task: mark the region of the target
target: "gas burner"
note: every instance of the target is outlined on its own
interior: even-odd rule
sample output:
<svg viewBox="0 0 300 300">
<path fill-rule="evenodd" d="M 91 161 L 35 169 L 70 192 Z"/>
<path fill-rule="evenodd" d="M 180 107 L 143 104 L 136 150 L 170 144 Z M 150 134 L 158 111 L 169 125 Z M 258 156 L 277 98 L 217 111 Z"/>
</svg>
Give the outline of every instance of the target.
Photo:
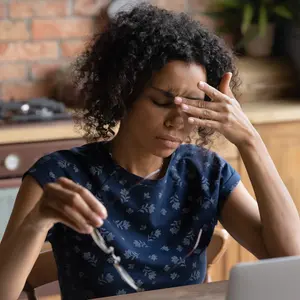
<svg viewBox="0 0 300 300">
<path fill-rule="evenodd" d="M 37 122 L 44 122 L 58 120 L 68 120 L 72 118 L 71 113 L 67 111 L 67 110 L 64 104 L 47 98 L 38 98 L 23 102 L 5 102 L 0 100 L 0 122 L 6 124 L 20 123 Z"/>
</svg>

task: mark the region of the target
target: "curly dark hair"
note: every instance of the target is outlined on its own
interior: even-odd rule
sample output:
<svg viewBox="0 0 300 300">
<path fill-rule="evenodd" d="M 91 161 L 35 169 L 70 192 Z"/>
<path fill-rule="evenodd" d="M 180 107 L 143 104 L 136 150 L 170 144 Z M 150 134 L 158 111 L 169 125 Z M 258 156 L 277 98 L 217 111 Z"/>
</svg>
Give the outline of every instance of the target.
<svg viewBox="0 0 300 300">
<path fill-rule="evenodd" d="M 78 59 L 75 65 L 75 85 L 79 90 L 79 94 L 83 102 L 83 108 L 81 112 L 82 128 L 88 141 L 111 138 L 115 134 L 114 129 L 127 112 L 155 71 L 159 71 L 164 65 L 173 60 L 179 60 L 189 63 L 195 63 L 203 65 L 206 69 L 208 83 L 212 86 L 218 88 L 222 77 L 227 72 L 233 72 L 233 77 L 231 84 L 234 93 L 238 85 L 238 78 L 232 51 L 228 49 L 223 41 L 185 13 L 175 13 L 147 4 L 136 5 L 130 12 L 121 12 L 111 19 L 101 33 L 95 35 L 86 49 Z M 207 144 L 209 139 L 213 132 L 199 127 L 199 140 L 203 144 Z"/>
</svg>

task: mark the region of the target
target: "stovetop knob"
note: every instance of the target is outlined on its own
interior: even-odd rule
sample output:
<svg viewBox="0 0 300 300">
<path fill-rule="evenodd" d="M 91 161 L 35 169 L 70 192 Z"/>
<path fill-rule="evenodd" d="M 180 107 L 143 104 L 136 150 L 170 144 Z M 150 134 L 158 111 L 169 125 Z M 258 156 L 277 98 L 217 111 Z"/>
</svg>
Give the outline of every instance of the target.
<svg viewBox="0 0 300 300">
<path fill-rule="evenodd" d="M 20 159 L 17 155 L 13 154 L 9 154 L 5 159 L 4 161 L 4 165 L 6 169 L 10 171 L 14 171 L 18 169 L 20 164 Z"/>
</svg>

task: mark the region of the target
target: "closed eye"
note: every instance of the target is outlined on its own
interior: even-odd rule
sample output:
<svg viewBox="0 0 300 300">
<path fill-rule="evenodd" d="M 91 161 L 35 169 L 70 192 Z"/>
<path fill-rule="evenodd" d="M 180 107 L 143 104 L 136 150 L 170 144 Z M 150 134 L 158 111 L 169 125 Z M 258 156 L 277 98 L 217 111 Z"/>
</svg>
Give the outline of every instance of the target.
<svg viewBox="0 0 300 300">
<path fill-rule="evenodd" d="M 164 103 L 160 103 L 156 101 L 152 100 L 153 104 L 160 107 L 169 107 L 173 105 L 173 103 L 171 102 Z"/>
</svg>

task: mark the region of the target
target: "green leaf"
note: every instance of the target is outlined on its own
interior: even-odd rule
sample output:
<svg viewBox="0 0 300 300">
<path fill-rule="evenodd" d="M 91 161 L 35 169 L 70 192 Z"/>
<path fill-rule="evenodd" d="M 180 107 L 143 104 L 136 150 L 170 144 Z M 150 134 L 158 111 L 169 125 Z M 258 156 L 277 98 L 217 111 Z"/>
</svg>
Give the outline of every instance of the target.
<svg viewBox="0 0 300 300">
<path fill-rule="evenodd" d="M 259 27 L 259 34 L 261 37 L 265 36 L 268 23 L 268 17 L 267 10 L 265 6 L 266 5 L 261 5 L 259 13 L 258 25 Z"/>
<path fill-rule="evenodd" d="M 254 10 L 253 6 L 249 3 L 248 3 L 244 6 L 243 13 L 243 18 L 241 27 L 241 31 L 244 36 L 248 30 L 250 25 L 251 25 L 253 18 L 254 14 Z"/>
<path fill-rule="evenodd" d="M 238 7 L 241 6 L 241 4 L 240 0 L 219 0 L 215 3 L 218 3 L 216 4 L 223 7 L 236 8 Z"/>
<path fill-rule="evenodd" d="M 274 13 L 283 18 L 288 19 L 292 19 L 293 17 L 292 13 L 288 8 L 283 5 L 278 5 L 273 9 Z"/>
<path fill-rule="evenodd" d="M 220 27 L 216 29 L 216 33 L 219 35 L 224 34 L 231 34 L 232 32 L 229 28 L 225 27 Z"/>
<path fill-rule="evenodd" d="M 238 42 L 235 47 L 238 51 L 239 50 L 248 43 L 255 38 L 258 34 L 257 30 L 253 27 L 250 27 L 250 28 L 239 42 Z"/>
<path fill-rule="evenodd" d="M 242 5 L 240 0 L 216 0 L 212 1 L 210 10 L 217 11 L 223 11 L 223 12 L 225 15 L 227 11 L 238 10 L 242 10 L 240 9 L 244 6 Z M 198 0 L 200 1 L 202 0 Z"/>
<path fill-rule="evenodd" d="M 202 12 L 199 14 L 204 15 L 210 17 L 214 19 L 217 19 L 224 18 L 224 14 L 225 16 L 224 12 L 220 11 L 214 11 L 208 12 L 209 11 L 205 12 Z"/>
</svg>

